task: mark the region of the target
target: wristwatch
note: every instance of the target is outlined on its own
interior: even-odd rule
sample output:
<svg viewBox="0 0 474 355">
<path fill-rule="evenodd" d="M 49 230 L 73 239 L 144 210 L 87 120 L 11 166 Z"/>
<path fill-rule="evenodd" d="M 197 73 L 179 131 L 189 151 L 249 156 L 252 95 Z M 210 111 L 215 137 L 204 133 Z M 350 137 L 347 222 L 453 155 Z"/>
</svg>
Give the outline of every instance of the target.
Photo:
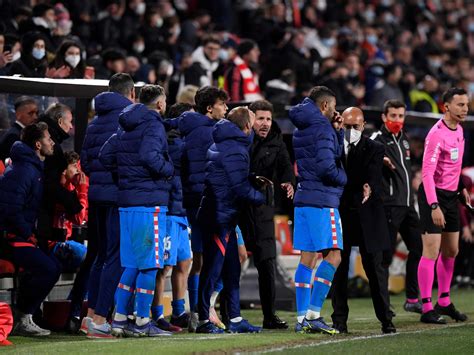
<svg viewBox="0 0 474 355">
<path fill-rule="evenodd" d="M 438 208 L 439 206 L 439 204 L 437 203 L 432 203 L 430 206 L 432 210 L 434 210 Z"/>
</svg>

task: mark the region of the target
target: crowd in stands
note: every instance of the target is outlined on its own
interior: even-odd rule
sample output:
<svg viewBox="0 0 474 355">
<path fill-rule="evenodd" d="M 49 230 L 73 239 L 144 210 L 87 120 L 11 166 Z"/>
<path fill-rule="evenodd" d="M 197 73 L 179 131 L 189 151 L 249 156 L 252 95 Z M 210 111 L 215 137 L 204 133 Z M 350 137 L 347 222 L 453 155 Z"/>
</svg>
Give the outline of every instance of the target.
<svg viewBox="0 0 474 355">
<path fill-rule="evenodd" d="M 191 85 L 199 87 L 210 84 L 227 89 L 232 101 L 250 101 L 262 94 L 272 102 L 287 104 L 299 102 L 313 84 L 324 84 L 336 93 L 338 101 L 347 106 L 365 104 L 381 108 L 387 98 L 403 99 L 410 110 L 440 113 L 440 94 L 452 85 L 464 88 L 472 98 L 474 91 L 474 69 L 471 59 L 474 53 L 474 3 L 462 0 L 448 1 L 385 0 L 381 1 L 330 1 L 324 0 L 300 1 L 294 6 L 285 1 L 226 1 L 218 3 L 211 1 L 82 0 L 57 1 L 3 1 L 0 5 L 0 75 L 21 75 L 29 77 L 109 79 L 116 72 L 127 72 L 137 81 L 161 85 L 169 91 L 168 100 L 171 104 Z"/>
</svg>

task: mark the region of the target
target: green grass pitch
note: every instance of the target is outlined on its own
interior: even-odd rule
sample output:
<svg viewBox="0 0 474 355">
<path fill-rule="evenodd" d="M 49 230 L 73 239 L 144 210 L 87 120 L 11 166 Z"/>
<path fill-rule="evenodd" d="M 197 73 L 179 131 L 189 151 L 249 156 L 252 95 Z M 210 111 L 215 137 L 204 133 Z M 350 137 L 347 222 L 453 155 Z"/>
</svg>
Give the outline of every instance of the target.
<svg viewBox="0 0 474 355">
<path fill-rule="evenodd" d="M 204 335 L 183 333 L 167 338 L 161 338 L 102 340 L 89 340 L 82 336 L 75 336 L 56 334 L 48 338 L 38 339 L 15 337 L 9 338 L 16 346 L 0 348 L 0 353 L 11 354 L 74 354 L 78 353 L 99 354 L 130 354 L 134 355 L 157 354 L 220 353 L 261 353 L 271 352 L 292 353 L 341 353 L 349 354 L 358 353 L 371 354 L 392 353 L 415 354 L 474 354 L 474 291 L 458 290 L 452 292 L 452 298 L 457 307 L 468 314 L 469 320 L 465 323 L 456 323 L 450 320 L 446 326 L 427 325 L 419 323 L 419 315 L 403 311 L 403 299 L 401 295 L 391 297 L 391 302 L 397 315 L 393 320 L 398 332 L 394 335 L 381 336 L 380 323 L 376 320 L 370 299 L 355 299 L 350 301 L 350 314 L 348 324 L 350 335 L 329 336 L 318 334 L 295 334 L 292 329 L 285 331 L 265 331 L 259 334 L 245 334 Z M 261 314 L 259 310 L 243 311 L 244 316 L 256 325 L 262 322 Z M 288 321 L 293 329 L 295 319 L 294 313 L 279 312 L 280 317 Z M 331 303 L 326 301 L 322 314 L 330 322 Z"/>
</svg>

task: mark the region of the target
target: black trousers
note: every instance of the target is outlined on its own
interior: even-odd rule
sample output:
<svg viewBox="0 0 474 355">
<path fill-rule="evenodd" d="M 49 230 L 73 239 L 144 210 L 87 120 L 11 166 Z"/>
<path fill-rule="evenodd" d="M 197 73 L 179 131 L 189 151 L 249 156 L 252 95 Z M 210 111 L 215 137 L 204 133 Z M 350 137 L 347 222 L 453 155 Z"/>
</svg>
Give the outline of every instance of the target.
<svg viewBox="0 0 474 355">
<path fill-rule="evenodd" d="M 422 246 L 420 220 L 413 206 L 409 207 L 397 206 L 386 206 L 385 209 L 391 242 L 391 250 L 386 262 L 390 266 L 396 246 L 397 233 L 400 233 L 402 238 L 408 249 L 409 253 L 406 266 L 406 298 L 413 299 L 418 298 L 418 282 L 417 278 L 418 266 L 422 253 Z"/>
<path fill-rule="evenodd" d="M 258 273 L 259 292 L 263 315 L 265 319 L 271 319 L 275 312 L 275 298 L 276 290 L 275 292 L 276 258 L 269 258 L 255 263 Z"/>
<path fill-rule="evenodd" d="M 383 264 L 383 252 L 368 253 L 363 245 L 359 249 L 361 254 L 363 267 L 369 280 L 372 300 L 375 312 L 377 317 L 380 322 L 385 323 L 392 320 L 388 288 L 388 270 Z M 347 322 L 349 311 L 347 294 L 348 274 L 351 248 L 347 247 L 342 253 L 342 260 L 335 274 L 332 285 L 332 305 L 334 310 L 331 317 L 334 323 L 346 324 Z"/>
</svg>

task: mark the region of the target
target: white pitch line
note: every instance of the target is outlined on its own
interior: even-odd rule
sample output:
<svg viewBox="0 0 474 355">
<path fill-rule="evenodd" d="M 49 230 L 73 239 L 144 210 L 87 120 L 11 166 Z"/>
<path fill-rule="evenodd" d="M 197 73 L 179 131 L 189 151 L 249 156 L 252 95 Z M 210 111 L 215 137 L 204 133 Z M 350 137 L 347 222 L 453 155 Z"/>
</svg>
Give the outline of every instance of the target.
<svg viewBox="0 0 474 355">
<path fill-rule="evenodd" d="M 349 338 L 333 340 L 328 340 L 320 342 L 312 342 L 301 344 L 294 345 L 292 346 L 288 345 L 266 349 L 261 351 L 249 352 L 250 353 L 257 353 L 259 354 L 275 352 L 279 352 L 287 350 L 305 348 L 316 347 L 324 345 L 341 343 L 353 341 L 374 339 L 379 338 L 401 335 L 406 334 L 416 334 L 434 330 L 451 328 L 464 326 L 474 324 L 474 323 L 455 323 L 457 324 L 449 325 L 437 328 L 429 328 L 412 331 L 405 331 L 392 334 L 385 334 L 365 336 L 361 336 Z M 245 351 L 240 353 L 246 353 Z"/>
</svg>

